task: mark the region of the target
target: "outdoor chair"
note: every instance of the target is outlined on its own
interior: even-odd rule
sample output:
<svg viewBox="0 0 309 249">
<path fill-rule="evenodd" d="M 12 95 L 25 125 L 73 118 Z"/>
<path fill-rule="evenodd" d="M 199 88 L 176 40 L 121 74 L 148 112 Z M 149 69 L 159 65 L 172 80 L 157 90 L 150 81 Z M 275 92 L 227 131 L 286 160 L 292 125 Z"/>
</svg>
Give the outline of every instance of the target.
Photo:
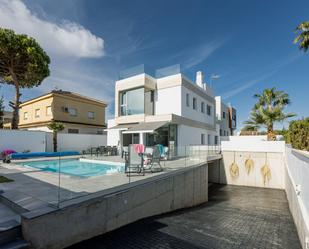
<svg viewBox="0 0 309 249">
<path fill-rule="evenodd" d="M 150 173 L 159 172 L 163 171 L 163 169 L 160 162 L 161 158 L 161 154 L 159 146 L 155 145 L 152 150 L 152 154 L 144 159 L 145 160 L 149 161 L 147 165 L 145 165 L 145 170 L 150 171 L 152 172 Z M 148 164 L 148 168 L 147 166 Z"/>
<path fill-rule="evenodd" d="M 115 156 L 119 153 L 118 152 L 117 146 L 113 146 L 112 149 L 112 153 L 111 154 Z"/>
<path fill-rule="evenodd" d="M 121 156 L 121 158 L 125 157 L 128 153 L 128 146 L 123 146 Z"/>
<path fill-rule="evenodd" d="M 128 152 L 128 160 L 125 164 L 125 173 L 129 176 L 132 174 L 130 173 L 136 174 L 140 174 L 144 175 L 145 174 L 143 164 L 143 156 L 136 152 L 134 149 L 133 145 L 129 145 Z"/>
<path fill-rule="evenodd" d="M 90 154 L 91 156 L 95 155 L 98 156 L 99 150 L 99 148 L 97 147 L 91 147 L 90 150 Z"/>
</svg>

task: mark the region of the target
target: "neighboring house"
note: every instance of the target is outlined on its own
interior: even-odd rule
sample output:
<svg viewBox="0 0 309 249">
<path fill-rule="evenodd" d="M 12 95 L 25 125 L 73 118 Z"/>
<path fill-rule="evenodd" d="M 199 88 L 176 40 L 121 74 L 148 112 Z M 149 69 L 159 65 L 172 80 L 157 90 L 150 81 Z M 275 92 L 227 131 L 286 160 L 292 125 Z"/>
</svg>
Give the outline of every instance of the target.
<svg viewBox="0 0 309 249">
<path fill-rule="evenodd" d="M 162 72 L 170 70 L 161 69 L 157 71 L 155 78 L 145 73 L 142 73 L 116 81 L 115 90 L 115 119 L 108 120 L 108 145 L 118 145 L 121 147 L 139 143 L 149 146 L 156 144 L 161 144 L 168 147 L 172 151 L 176 146 L 181 147 L 187 145 L 207 144 L 211 145 L 218 144 L 219 141 L 216 129 L 216 121 L 215 98 L 211 89 L 204 83 L 202 71 L 197 72 L 195 83 L 190 80 L 178 70 L 170 74 L 165 75 Z"/>
<path fill-rule="evenodd" d="M 217 125 L 217 131 L 220 136 L 227 136 L 234 135 L 234 131 L 236 130 L 236 121 L 237 123 L 236 116 L 236 109 L 231 106 L 226 104 L 222 102 L 222 100 L 221 96 L 217 96 L 215 97 L 216 103 L 216 114 L 218 127 Z"/>
<path fill-rule="evenodd" d="M 97 100 L 74 93 L 60 90 L 54 90 L 51 92 L 24 102 L 20 105 L 19 120 L 19 129 L 50 131 L 46 126 L 53 121 L 60 122 L 65 125 L 65 129 L 62 133 L 73 133 L 96 134 L 102 134 L 106 127 L 105 122 L 105 109 L 107 105 L 105 102 Z"/>
<path fill-rule="evenodd" d="M 3 118 L 2 123 L 3 121 L 3 128 L 6 129 L 10 129 L 13 116 L 13 113 L 9 111 L 4 111 L 4 114 L 2 118 Z"/>
</svg>

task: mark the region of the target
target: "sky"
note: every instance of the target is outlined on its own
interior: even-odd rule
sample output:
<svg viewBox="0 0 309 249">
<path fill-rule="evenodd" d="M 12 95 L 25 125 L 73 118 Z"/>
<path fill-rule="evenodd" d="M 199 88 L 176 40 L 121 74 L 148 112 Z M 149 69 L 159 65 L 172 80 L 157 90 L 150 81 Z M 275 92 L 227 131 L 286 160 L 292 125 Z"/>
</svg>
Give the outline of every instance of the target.
<svg viewBox="0 0 309 249">
<path fill-rule="evenodd" d="M 252 107 L 256 101 L 252 96 L 266 88 L 274 87 L 289 93 L 292 103 L 286 110 L 297 114 L 297 118 L 309 116 L 309 55 L 299 50 L 293 41 L 296 35 L 294 30 L 300 22 L 309 20 L 309 0 L 290 1 L 286 0 L 218 0 L 214 1 L 208 0 L 168 0 L 134 0 L 128 1 L 112 0 L 108 1 L 98 0 L 23 0 L 0 0 L 0 26 L 34 37 L 51 57 L 50 74 L 39 87 L 22 90 L 22 101 L 26 100 L 54 89 L 68 90 L 108 102 L 107 118 L 112 118 L 114 114 L 114 87 L 120 71 L 142 64 L 154 70 L 180 63 L 183 73 L 194 81 L 196 71 L 204 71 L 206 83 L 212 74 L 218 74 L 221 78 L 211 81 L 216 95 L 221 95 L 225 103 L 231 103 L 237 110 L 239 129 L 248 118 Z M 14 96 L 14 87 L 1 85 L 0 94 L 4 96 L 6 105 Z M 288 124 L 284 123 L 277 126 L 279 128 Z"/>
</svg>

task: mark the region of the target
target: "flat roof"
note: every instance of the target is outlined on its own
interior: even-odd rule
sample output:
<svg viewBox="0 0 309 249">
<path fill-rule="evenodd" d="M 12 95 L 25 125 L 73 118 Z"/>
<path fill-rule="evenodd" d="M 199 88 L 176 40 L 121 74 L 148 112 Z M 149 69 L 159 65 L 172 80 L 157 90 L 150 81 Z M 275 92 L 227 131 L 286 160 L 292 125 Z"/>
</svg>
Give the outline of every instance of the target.
<svg viewBox="0 0 309 249">
<path fill-rule="evenodd" d="M 36 97 L 32 98 L 21 103 L 21 106 L 27 104 L 27 103 L 35 101 L 45 97 L 46 96 L 51 95 L 49 96 L 57 95 L 64 96 L 68 96 L 70 97 L 84 99 L 90 101 L 99 103 L 107 106 L 107 103 L 103 101 L 99 100 L 76 93 L 70 91 L 58 90 L 52 90 L 52 91 Z"/>
</svg>

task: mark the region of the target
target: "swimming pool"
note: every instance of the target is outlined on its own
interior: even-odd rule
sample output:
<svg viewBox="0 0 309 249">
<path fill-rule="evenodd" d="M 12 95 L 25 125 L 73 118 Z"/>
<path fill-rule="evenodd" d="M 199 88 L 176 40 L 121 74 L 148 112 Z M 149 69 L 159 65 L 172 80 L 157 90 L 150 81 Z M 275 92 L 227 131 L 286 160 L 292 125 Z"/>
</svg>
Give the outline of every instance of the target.
<svg viewBox="0 0 309 249">
<path fill-rule="evenodd" d="M 88 177 L 93 176 L 110 174 L 115 173 L 124 172 L 124 166 L 120 163 L 113 163 L 103 162 L 105 163 L 98 162 L 100 163 L 78 160 L 80 159 L 65 159 L 60 161 L 60 165 L 58 160 L 53 160 L 33 161 L 17 163 L 19 165 L 35 168 L 44 171 L 53 172 L 58 173 L 60 168 L 60 173 L 76 176 L 83 177 Z"/>
</svg>

